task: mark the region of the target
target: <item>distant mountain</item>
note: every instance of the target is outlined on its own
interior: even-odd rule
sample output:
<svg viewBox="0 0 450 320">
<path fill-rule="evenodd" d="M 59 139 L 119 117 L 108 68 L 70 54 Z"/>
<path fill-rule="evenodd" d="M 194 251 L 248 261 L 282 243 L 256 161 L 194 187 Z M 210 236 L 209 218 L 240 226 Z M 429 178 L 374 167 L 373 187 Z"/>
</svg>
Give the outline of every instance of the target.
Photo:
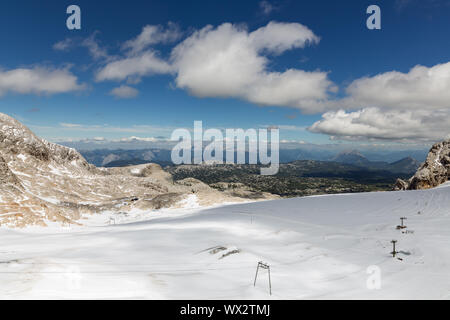
<svg viewBox="0 0 450 320">
<path fill-rule="evenodd" d="M 420 166 L 420 162 L 413 158 L 409 156 L 399 160 L 391 163 L 383 161 L 371 161 L 356 149 L 351 151 L 345 151 L 340 153 L 333 158 L 332 157 L 332 161 L 340 163 L 347 164 L 369 169 L 382 170 L 398 173 L 412 173 L 416 171 Z"/>
<path fill-rule="evenodd" d="M 357 150 L 353 150 L 351 151 L 344 151 L 340 153 L 330 160 L 333 160 L 331 161 L 342 163 L 355 165 L 366 166 L 371 162 Z"/>
<path fill-rule="evenodd" d="M 148 163 L 150 162 L 165 165 L 171 164 L 171 150 L 155 148 L 153 149 L 125 150 L 120 149 L 116 150 L 103 149 L 84 151 L 80 151 L 80 152 L 88 162 L 100 167 L 110 167 L 121 166 L 119 167 Z"/>
<path fill-rule="evenodd" d="M 419 168 L 421 163 L 415 159 L 411 157 L 407 157 L 397 161 L 390 164 L 389 163 L 390 171 L 395 172 L 407 173 L 414 172 Z"/>
<path fill-rule="evenodd" d="M 383 161 L 371 161 L 358 150 L 346 151 L 334 155 L 329 151 L 315 151 L 299 149 L 282 149 L 280 152 L 280 163 L 290 163 L 295 161 L 308 160 L 332 162 L 351 165 L 367 169 L 382 170 L 398 173 L 406 173 L 411 174 L 415 172 L 419 166 L 419 162 L 411 157 L 406 157 L 391 163 Z M 164 166 L 169 166 L 173 165 L 171 158 L 171 150 L 156 148 L 151 149 L 125 150 L 120 149 L 116 150 L 103 149 L 84 151 L 79 151 L 88 162 L 100 167 L 122 167 L 143 164 L 151 162 Z M 249 156 L 247 152 L 246 157 L 247 164 Z"/>
</svg>

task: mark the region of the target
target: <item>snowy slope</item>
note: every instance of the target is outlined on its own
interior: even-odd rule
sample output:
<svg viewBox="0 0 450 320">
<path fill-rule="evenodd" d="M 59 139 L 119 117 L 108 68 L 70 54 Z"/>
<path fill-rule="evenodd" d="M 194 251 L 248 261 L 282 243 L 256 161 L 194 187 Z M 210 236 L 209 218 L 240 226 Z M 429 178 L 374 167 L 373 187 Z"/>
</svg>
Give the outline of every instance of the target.
<svg viewBox="0 0 450 320">
<path fill-rule="evenodd" d="M 320 196 L 232 205 L 200 210 L 195 204 L 195 198 L 187 202 L 188 208 L 148 212 L 135 212 L 116 220 L 116 225 L 109 225 L 111 214 L 96 215 L 84 220 L 86 225 L 65 230 L 56 225 L 48 228 L 32 227 L 22 230 L 0 229 L 0 298 L 94 298 L 203 299 L 268 299 L 267 272 L 261 272 L 255 289 L 253 283 L 257 262 L 263 260 L 271 266 L 273 299 L 344 299 L 450 298 L 450 184 L 428 190 Z M 381 290 L 369 290 L 366 284 L 368 277 L 367 268 L 374 265 L 381 269 Z M 408 230 L 415 232 L 406 234 L 395 229 L 401 216 L 407 217 Z M 390 255 L 392 238 L 398 240 L 399 261 Z"/>
</svg>

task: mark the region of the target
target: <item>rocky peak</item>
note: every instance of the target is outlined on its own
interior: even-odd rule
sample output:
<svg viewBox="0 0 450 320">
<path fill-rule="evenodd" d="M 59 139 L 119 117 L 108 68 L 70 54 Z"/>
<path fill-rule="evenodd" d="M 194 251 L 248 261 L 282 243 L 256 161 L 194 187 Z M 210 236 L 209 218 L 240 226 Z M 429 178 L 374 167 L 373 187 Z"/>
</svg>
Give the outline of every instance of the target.
<svg viewBox="0 0 450 320">
<path fill-rule="evenodd" d="M 6 114 L 0 113 L 0 154 L 6 162 L 14 161 L 19 155 L 30 156 L 35 160 L 39 162 L 54 162 L 62 165 L 71 163 L 74 166 L 91 170 L 94 166 L 89 165 L 82 155 L 75 150 L 70 148 L 52 143 L 38 137 L 29 129 L 18 121 Z"/>
<path fill-rule="evenodd" d="M 29 129 L 13 118 L 0 112 L 0 148 L 2 155 L 6 158 L 20 154 L 27 154 L 40 160 L 47 161 L 49 160 L 49 154 L 48 150 L 40 138 L 34 135 Z M 4 159 L 8 161 L 9 159 Z"/>
<path fill-rule="evenodd" d="M 444 141 L 433 145 L 429 152 L 426 160 L 419 168 L 413 177 L 412 177 L 407 181 L 400 180 L 399 178 L 395 186 L 395 190 L 407 190 L 426 189 L 438 186 L 439 185 L 448 181 L 450 176 L 450 138 Z"/>
</svg>

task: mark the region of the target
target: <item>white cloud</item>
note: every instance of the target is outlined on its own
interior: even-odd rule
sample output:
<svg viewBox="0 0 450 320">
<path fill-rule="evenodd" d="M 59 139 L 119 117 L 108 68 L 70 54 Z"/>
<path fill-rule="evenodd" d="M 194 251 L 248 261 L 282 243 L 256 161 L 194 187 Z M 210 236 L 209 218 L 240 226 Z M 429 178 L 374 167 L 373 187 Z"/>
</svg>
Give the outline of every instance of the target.
<svg viewBox="0 0 450 320">
<path fill-rule="evenodd" d="M 413 68 L 407 73 L 403 73 L 395 71 L 383 73 L 372 77 L 367 77 L 355 80 L 347 89 L 349 97 L 345 102 L 354 107 L 369 107 L 392 108 L 415 109 L 435 109 L 450 108 L 450 62 L 442 64 L 439 64 L 429 68 L 424 66 L 417 66 Z"/>
<path fill-rule="evenodd" d="M 143 142 L 156 142 L 165 140 L 166 139 L 162 139 L 153 137 L 142 137 L 130 136 L 132 137 L 127 137 L 121 138 L 115 141 L 127 143 L 125 142 L 138 142 L 136 141 Z"/>
<path fill-rule="evenodd" d="M 101 46 L 98 42 L 95 36 L 99 33 L 95 31 L 92 35 L 85 39 L 81 42 L 81 46 L 86 47 L 93 58 L 97 60 L 99 59 L 103 59 L 108 60 L 113 59 L 109 55 L 106 49 Z"/>
<path fill-rule="evenodd" d="M 55 50 L 62 51 L 67 51 L 73 44 L 73 39 L 69 38 L 65 38 L 67 39 L 58 42 L 53 45 L 53 49 Z"/>
<path fill-rule="evenodd" d="M 109 93 L 117 98 L 133 98 L 138 96 L 139 92 L 139 91 L 134 88 L 124 85 L 121 86 L 116 88 L 115 88 Z"/>
<path fill-rule="evenodd" d="M 287 23 L 271 22 L 266 26 L 258 29 L 248 34 L 248 39 L 251 45 L 259 52 L 263 50 L 266 50 L 271 53 L 280 54 L 288 50 L 296 48 L 303 48 L 307 45 L 318 43 L 321 39 L 313 33 L 310 29 L 305 26 L 298 23 Z"/>
<path fill-rule="evenodd" d="M 38 94 L 48 95 L 78 91 L 84 89 L 85 85 L 78 83 L 77 77 L 70 72 L 67 68 L 57 69 L 36 66 L 32 68 L 19 68 L 6 71 L 0 70 L 0 96 L 1 96 L 9 92 L 23 94 Z"/>
<path fill-rule="evenodd" d="M 441 140 L 449 136 L 450 130 L 450 62 L 429 67 L 416 66 L 406 73 L 395 71 L 387 72 L 371 77 L 366 77 L 355 80 L 346 88 L 347 96 L 339 101 L 329 101 L 325 104 L 330 110 L 339 106 L 354 111 L 333 111 L 325 113 L 320 121 L 313 124 L 309 129 L 312 132 L 328 134 L 332 139 L 351 140 L 378 139 L 401 140 L 419 140 L 432 141 Z"/>
<path fill-rule="evenodd" d="M 441 140 L 449 136 L 450 132 L 450 110 L 384 110 L 377 108 L 365 108 L 360 110 L 352 112 L 347 112 L 343 110 L 328 112 L 323 115 L 321 120 L 313 124 L 308 130 L 315 133 L 321 133 L 329 135 L 332 139 L 339 140 L 403 140 L 427 140 L 432 141 Z"/>
<path fill-rule="evenodd" d="M 158 56 L 158 52 L 148 47 L 160 43 L 169 43 L 175 41 L 181 37 L 181 33 L 177 25 L 169 23 L 167 28 L 157 25 L 148 25 L 143 28 L 141 33 L 137 37 L 127 41 L 122 45 L 122 49 L 126 51 L 125 56 L 119 59 L 114 59 L 108 63 L 97 72 L 96 77 L 96 81 L 105 81 L 110 80 L 121 81 L 125 80 L 129 83 L 135 83 L 139 82 L 141 77 L 157 74 L 168 74 L 174 71 L 172 67 L 169 63 Z"/>
<path fill-rule="evenodd" d="M 122 49 L 129 50 L 131 54 L 136 54 L 141 52 L 149 46 L 159 43 L 168 43 L 173 42 L 177 40 L 181 37 L 181 32 L 176 24 L 169 22 L 167 29 L 160 25 L 148 25 L 143 28 L 141 33 L 135 38 L 127 41 L 122 45 Z"/>
<path fill-rule="evenodd" d="M 137 56 L 123 58 L 109 63 L 104 67 L 100 69 L 96 75 L 96 80 L 99 81 L 114 80 L 118 81 L 130 79 L 134 80 L 143 76 L 148 76 L 154 74 L 164 74 L 171 73 L 173 70 L 169 63 L 159 58 L 155 51 L 147 51 Z"/>
<path fill-rule="evenodd" d="M 81 124 L 67 123 L 59 123 L 59 125 L 65 128 L 79 128 L 83 126 Z"/>
<path fill-rule="evenodd" d="M 208 26 L 196 32 L 176 47 L 172 53 L 172 59 L 177 70 L 176 83 L 178 87 L 186 89 L 192 94 L 199 97 L 225 97 L 240 98 L 256 104 L 296 107 L 308 112 L 321 111 L 316 109 L 320 101 L 328 99 L 328 91 L 335 89 L 325 72 L 308 72 L 291 68 L 283 72 L 272 72 L 268 70 L 269 60 L 266 55 L 271 53 L 278 54 L 290 49 L 301 48 L 311 43 L 316 43 L 320 40 L 313 32 L 303 25 L 296 23 L 283 23 L 271 22 L 267 26 L 250 33 L 243 28 L 227 23 L 215 28 Z"/>
<path fill-rule="evenodd" d="M 296 107 L 309 112 L 316 112 L 328 98 L 328 92 L 336 89 L 328 79 L 326 72 L 307 72 L 302 70 L 290 69 L 280 72 L 272 72 L 268 70 L 269 60 L 267 55 L 278 55 L 288 50 L 319 42 L 319 38 L 308 28 L 298 23 L 283 23 L 271 22 L 266 26 L 249 33 L 245 28 L 227 23 L 215 28 L 208 26 L 194 33 L 172 50 L 170 62 L 159 57 L 157 52 L 147 47 L 155 43 L 172 41 L 180 36 L 178 29 L 171 27 L 165 29 L 160 26 L 146 26 L 140 35 L 124 44 L 122 48 L 128 50 L 124 58 L 108 63 L 97 72 L 96 81 L 116 80 L 136 84 L 142 77 L 157 74 L 176 74 L 176 85 L 180 88 L 186 89 L 192 94 L 199 97 L 224 97 L 239 98 L 261 105 L 272 105 Z"/>
<path fill-rule="evenodd" d="M 93 33 L 88 37 L 83 39 L 78 37 L 71 38 L 67 38 L 64 40 L 58 42 L 53 45 L 53 49 L 59 51 L 68 51 L 75 47 L 83 47 L 88 49 L 90 55 L 96 60 L 100 60 L 109 61 L 115 58 L 109 55 L 107 50 L 105 47 L 101 46 L 99 42 L 96 37 L 99 32 L 97 31 Z"/>
</svg>

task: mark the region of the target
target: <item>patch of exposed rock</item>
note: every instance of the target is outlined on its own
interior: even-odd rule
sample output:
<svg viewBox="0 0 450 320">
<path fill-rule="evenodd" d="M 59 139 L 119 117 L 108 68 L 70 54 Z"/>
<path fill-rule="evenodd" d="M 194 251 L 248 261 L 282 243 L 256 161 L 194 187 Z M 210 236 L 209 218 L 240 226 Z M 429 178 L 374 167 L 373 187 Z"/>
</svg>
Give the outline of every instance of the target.
<svg viewBox="0 0 450 320">
<path fill-rule="evenodd" d="M 448 181 L 450 176 L 450 139 L 433 145 L 429 152 L 426 160 L 419 168 L 413 177 L 406 181 L 399 179 L 397 181 L 394 188 L 396 190 L 406 190 L 429 189 L 437 186 Z"/>
</svg>

